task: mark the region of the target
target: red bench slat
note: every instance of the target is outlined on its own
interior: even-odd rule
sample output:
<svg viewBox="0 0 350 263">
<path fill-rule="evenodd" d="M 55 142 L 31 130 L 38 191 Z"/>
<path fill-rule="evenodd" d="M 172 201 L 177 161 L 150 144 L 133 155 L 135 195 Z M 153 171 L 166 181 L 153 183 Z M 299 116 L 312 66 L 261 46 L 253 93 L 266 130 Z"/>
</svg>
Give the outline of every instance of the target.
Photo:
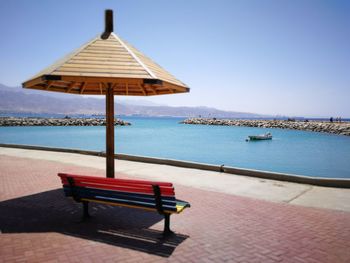
<svg viewBox="0 0 350 263">
<path fill-rule="evenodd" d="M 108 185 L 123 186 L 130 187 L 147 188 L 147 189 L 152 187 L 152 185 L 150 184 L 138 184 L 121 182 L 115 182 L 112 184 L 108 182 L 102 181 L 98 179 L 94 178 L 95 179 L 83 178 L 84 179 L 78 178 L 74 178 L 75 183 L 76 182 L 80 182 L 81 184 L 88 183 L 93 184 L 95 183 L 101 185 Z M 68 180 L 65 178 L 60 178 L 62 179 L 62 183 L 67 184 L 68 184 Z M 164 186 L 160 186 L 160 188 L 167 189 L 173 189 L 173 187 Z"/>
<path fill-rule="evenodd" d="M 69 186 L 69 181 L 68 183 L 67 177 L 72 177 L 76 186 L 93 188 L 102 189 L 114 190 L 119 191 L 130 192 L 150 194 L 154 194 L 152 185 L 157 183 L 156 182 L 144 181 L 142 182 L 146 182 L 149 184 L 135 184 L 131 183 L 131 184 L 126 183 L 124 179 L 112 179 L 114 182 L 112 185 L 111 180 L 105 181 L 107 180 L 100 180 L 105 178 L 95 177 L 91 178 L 88 176 L 73 176 L 65 174 L 59 174 L 60 177 L 63 184 Z M 162 195 L 169 196 L 174 196 L 175 194 L 173 187 L 160 186 L 160 190 Z M 121 184 L 115 181 L 119 181 L 121 180 Z M 136 180 L 129 180 L 132 181 Z"/>
<path fill-rule="evenodd" d="M 141 193 L 154 195 L 154 192 L 152 188 L 146 189 L 147 188 L 128 187 L 119 186 L 111 185 L 104 185 L 92 184 L 86 183 L 82 184 L 79 182 L 75 182 L 75 186 L 100 189 L 112 190 L 128 192 Z M 162 195 L 167 196 L 172 196 L 174 195 L 174 191 L 164 189 L 160 189 Z M 65 184 L 68 186 L 69 186 L 69 184 Z"/>
<path fill-rule="evenodd" d="M 97 181 L 90 182 L 87 180 L 75 180 L 75 185 L 83 187 L 97 188 L 102 189 L 116 189 L 114 190 L 121 189 L 125 189 L 125 191 L 131 191 L 136 190 L 141 193 L 143 192 L 146 193 L 153 193 L 153 189 L 152 185 L 138 185 L 118 184 L 110 184 L 95 182 Z M 175 195 L 174 188 L 172 187 L 165 187 L 161 186 L 160 188 L 161 192 L 165 194 L 166 195 Z M 64 185 L 69 185 L 69 183 L 67 179 L 62 179 L 63 186 Z"/>
<path fill-rule="evenodd" d="M 106 178 L 93 176 L 89 176 L 75 175 L 71 174 L 59 173 L 58 176 L 62 177 L 60 178 L 72 177 L 75 179 L 81 179 L 79 178 L 86 179 L 98 179 L 100 183 L 101 182 L 106 181 L 106 183 L 110 183 L 112 184 L 119 181 L 120 182 L 139 184 L 143 184 L 150 185 L 155 184 L 161 186 L 165 186 L 172 187 L 173 185 L 172 183 L 164 182 L 151 181 L 141 180 L 121 179 L 115 178 L 117 179 L 111 178 Z"/>
</svg>

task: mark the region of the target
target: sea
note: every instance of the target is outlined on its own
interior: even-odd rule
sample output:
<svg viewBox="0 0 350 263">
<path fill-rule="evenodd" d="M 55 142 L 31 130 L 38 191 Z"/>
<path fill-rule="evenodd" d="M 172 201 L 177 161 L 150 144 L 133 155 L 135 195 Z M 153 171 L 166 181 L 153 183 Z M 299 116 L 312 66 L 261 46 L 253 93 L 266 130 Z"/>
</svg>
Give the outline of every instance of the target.
<svg viewBox="0 0 350 263">
<path fill-rule="evenodd" d="M 350 178 L 350 137 L 346 136 L 305 131 L 226 126 L 191 125 L 179 124 L 185 118 L 163 117 L 122 117 L 122 119 L 130 122 L 132 126 L 115 126 L 115 145 L 116 153 L 174 159 L 188 161 L 275 172 L 306 176 L 332 178 Z M 22 144 L 101 151 L 105 151 L 105 127 L 96 126 L 86 127 L 69 126 L 67 127 L 0 127 L 0 143 Z M 264 141 L 246 141 L 247 136 L 260 134 L 270 132 L 274 135 L 272 140 Z"/>
</svg>

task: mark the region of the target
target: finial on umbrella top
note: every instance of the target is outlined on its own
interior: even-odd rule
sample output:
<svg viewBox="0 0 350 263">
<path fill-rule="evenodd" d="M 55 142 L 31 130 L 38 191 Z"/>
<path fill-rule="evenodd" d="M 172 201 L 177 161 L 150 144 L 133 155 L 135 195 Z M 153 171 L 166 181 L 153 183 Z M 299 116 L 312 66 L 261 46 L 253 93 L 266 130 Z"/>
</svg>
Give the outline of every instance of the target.
<svg viewBox="0 0 350 263">
<path fill-rule="evenodd" d="M 105 10 L 105 30 L 101 36 L 102 39 L 108 39 L 108 38 L 113 31 L 113 10 L 109 9 Z"/>
</svg>

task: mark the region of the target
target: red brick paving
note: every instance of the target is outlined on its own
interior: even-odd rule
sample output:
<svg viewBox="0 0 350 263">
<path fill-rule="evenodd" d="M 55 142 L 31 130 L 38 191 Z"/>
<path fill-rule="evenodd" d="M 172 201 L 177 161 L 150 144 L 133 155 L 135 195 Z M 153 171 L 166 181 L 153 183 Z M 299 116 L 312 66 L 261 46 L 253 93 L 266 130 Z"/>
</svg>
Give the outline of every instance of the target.
<svg viewBox="0 0 350 263">
<path fill-rule="evenodd" d="M 350 262 L 350 213 L 274 203 L 231 195 L 207 191 L 181 186 L 175 186 L 178 198 L 189 201 L 193 206 L 182 214 L 171 216 L 171 227 L 178 235 L 165 241 L 159 239 L 163 225 L 162 217 L 155 213 L 125 208 L 94 205 L 91 210 L 93 217 L 90 221 L 81 223 L 77 222 L 81 214 L 81 207 L 63 196 L 59 179 L 56 174 L 61 171 L 104 176 L 104 172 L 100 170 L 69 165 L 53 162 L 0 156 L 0 262 L 162 262 L 166 261 L 179 262 L 313 262 Z"/>
</svg>

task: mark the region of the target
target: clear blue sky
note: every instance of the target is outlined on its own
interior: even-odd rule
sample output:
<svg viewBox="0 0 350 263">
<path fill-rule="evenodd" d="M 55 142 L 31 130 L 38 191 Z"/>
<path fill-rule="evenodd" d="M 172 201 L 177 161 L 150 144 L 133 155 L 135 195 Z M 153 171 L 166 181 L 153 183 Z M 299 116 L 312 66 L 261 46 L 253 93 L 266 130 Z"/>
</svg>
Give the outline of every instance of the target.
<svg viewBox="0 0 350 263">
<path fill-rule="evenodd" d="M 322 0 L 258 1 L 190 0 L 159 1 L 140 0 L 116 1 L 102 0 L 59 1 L 49 0 L 1 0 L 0 5 L 0 83 L 11 86 L 16 86 L 56 60 L 84 43 L 103 31 L 103 23 L 104 9 L 111 8 L 115 13 L 115 32 L 188 85 L 192 89 L 190 94 L 158 96 L 147 99 L 154 102 L 177 106 L 208 106 L 222 109 L 267 114 L 277 114 L 295 116 L 335 116 L 350 117 L 350 1 Z"/>
</svg>

